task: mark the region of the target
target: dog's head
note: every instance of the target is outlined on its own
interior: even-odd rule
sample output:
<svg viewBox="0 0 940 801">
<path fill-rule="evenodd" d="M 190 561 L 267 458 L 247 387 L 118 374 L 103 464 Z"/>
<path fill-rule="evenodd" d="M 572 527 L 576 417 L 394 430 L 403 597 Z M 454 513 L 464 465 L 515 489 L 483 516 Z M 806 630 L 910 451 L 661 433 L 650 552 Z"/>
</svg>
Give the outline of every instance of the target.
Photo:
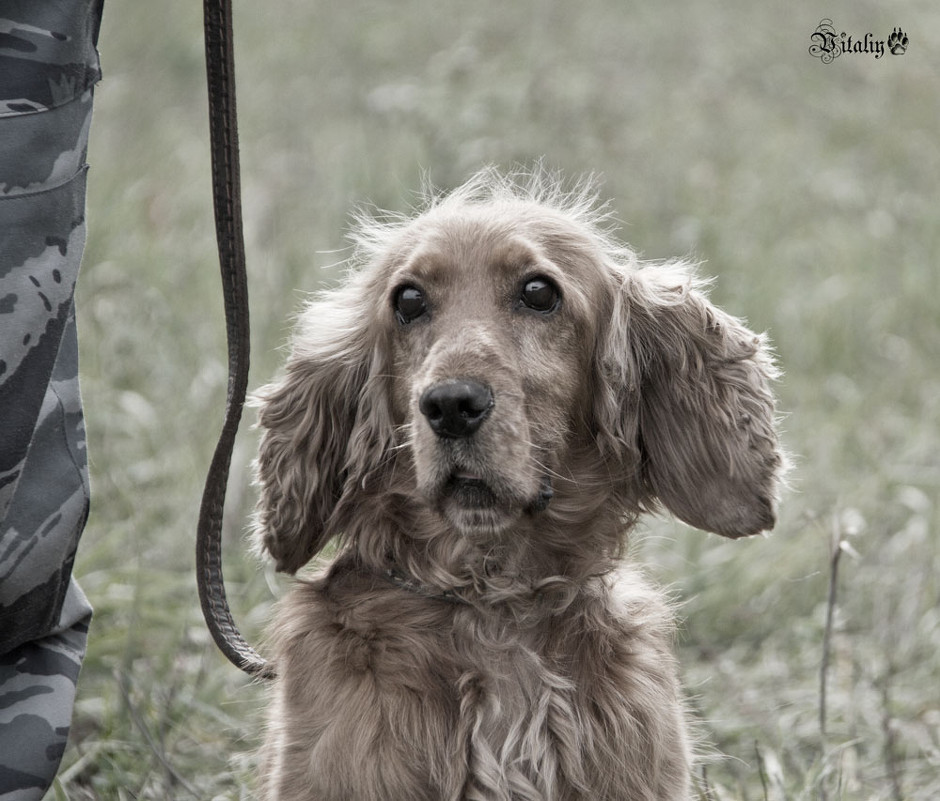
<svg viewBox="0 0 940 801">
<path fill-rule="evenodd" d="M 598 504 L 621 518 L 661 504 L 693 526 L 735 538 L 771 528 L 782 458 L 776 442 L 770 385 L 775 373 L 764 339 L 712 306 L 683 265 L 643 266 L 599 226 L 599 216 L 584 193 L 566 194 L 542 180 L 526 187 L 486 172 L 409 220 L 359 222 L 359 264 L 343 285 L 312 302 L 301 316 L 284 379 L 260 391 L 260 424 L 264 430 L 258 465 L 261 488 L 258 521 L 262 543 L 282 570 L 295 571 L 333 537 L 351 529 L 351 518 L 373 514 L 363 501 L 392 486 L 456 536 L 485 542 L 521 527 L 577 525 L 598 515 Z"/>
</svg>

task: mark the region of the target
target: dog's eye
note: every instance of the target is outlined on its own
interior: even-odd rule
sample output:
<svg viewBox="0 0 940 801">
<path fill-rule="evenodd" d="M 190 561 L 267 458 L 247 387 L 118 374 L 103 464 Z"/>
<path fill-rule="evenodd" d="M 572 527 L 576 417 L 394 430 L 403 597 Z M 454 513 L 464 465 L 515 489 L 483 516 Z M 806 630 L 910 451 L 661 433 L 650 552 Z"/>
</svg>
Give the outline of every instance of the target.
<svg viewBox="0 0 940 801">
<path fill-rule="evenodd" d="M 423 291 L 409 284 L 398 289 L 395 296 L 394 305 L 396 316 L 400 323 L 407 324 L 415 321 L 427 312 L 427 303 Z"/>
<path fill-rule="evenodd" d="M 558 307 L 560 300 L 560 294 L 554 283 L 543 277 L 534 277 L 525 281 L 522 288 L 521 297 L 522 304 L 528 308 L 541 313 L 550 313 Z"/>
</svg>

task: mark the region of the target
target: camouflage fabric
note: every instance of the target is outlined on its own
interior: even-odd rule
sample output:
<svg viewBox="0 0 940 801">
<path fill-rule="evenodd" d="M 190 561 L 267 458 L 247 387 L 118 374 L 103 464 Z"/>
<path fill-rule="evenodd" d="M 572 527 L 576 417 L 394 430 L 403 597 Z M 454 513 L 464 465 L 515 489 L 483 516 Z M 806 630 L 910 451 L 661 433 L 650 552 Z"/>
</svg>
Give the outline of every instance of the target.
<svg viewBox="0 0 940 801">
<path fill-rule="evenodd" d="M 41 799 L 56 773 L 66 742 L 91 609 L 71 575 L 76 546 L 87 516 L 89 496 L 84 428 L 78 382 L 78 356 L 73 297 L 85 236 L 85 158 L 91 117 L 93 88 L 100 76 L 96 44 L 102 0 L 75 0 L 52 3 L 29 0 L 0 0 L 0 801 Z"/>
</svg>

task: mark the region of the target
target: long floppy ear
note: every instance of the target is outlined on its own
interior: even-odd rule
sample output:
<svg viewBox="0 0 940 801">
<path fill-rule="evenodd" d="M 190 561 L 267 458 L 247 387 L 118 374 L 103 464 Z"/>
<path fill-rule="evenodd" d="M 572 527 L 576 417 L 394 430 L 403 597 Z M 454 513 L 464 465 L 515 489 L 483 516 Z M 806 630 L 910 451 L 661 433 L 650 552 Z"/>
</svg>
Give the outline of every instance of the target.
<svg viewBox="0 0 940 801">
<path fill-rule="evenodd" d="M 686 266 L 648 266 L 620 274 L 619 296 L 615 303 L 610 341 L 619 353 L 622 386 L 621 411 L 627 418 L 620 423 L 620 438 L 635 448 L 641 461 L 639 478 L 649 504 L 657 499 L 681 520 L 696 527 L 734 538 L 771 529 L 775 522 L 778 484 L 785 465 L 775 431 L 774 399 L 769 385 L 777 375 L 765 336 L 753 333 L 739 321 L 711 305 Z"/>
<path fill-rule="evenodd" d="M 256 532 L 261 548 L 269 552 L 280 571 L 295 572 L 341 531 L 342 521 L 335 512 L 346 488 L 364 482 L 371 470 L 381 465 L 393 431 L 387 406 L 384 361 L 376 333 L 370 327 L 375 314 L 367 275 L 355 273 L 343 287 L 326 293 L 308 305 L 298 320 L 284 378 L 258 391 L 259 425 L 264 430 L 256 466 L 261 490 L 256 517 Z"/>
</svg>

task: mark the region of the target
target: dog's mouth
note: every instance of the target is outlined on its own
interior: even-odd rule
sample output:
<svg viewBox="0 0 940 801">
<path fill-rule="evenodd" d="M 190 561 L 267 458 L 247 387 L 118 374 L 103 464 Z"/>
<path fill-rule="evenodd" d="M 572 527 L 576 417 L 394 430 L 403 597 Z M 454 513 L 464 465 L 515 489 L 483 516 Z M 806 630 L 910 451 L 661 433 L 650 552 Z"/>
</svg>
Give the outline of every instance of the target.
<svg viewBox="0 0 940 801">
<path fill-rule="evenodd" d="M 540 482 L 539 491 L 535 499 L 529 507 L 529 512 L 533 514 L 539 513 L 546 510 L 554 496 L 554 491 L 551 479 L 548 475 L 543 475 Z"/>
<path fill-rule="evenodd" d="M 519 514 L 537 515 L 547 509 L 554 495 L 550 478 L 543 477 L 536 497 L 526 500 L 502 496 L 480 473 L 456 468 L 449 476 L 441 488 L 439 496 L 439 510 L 461 528 L 467 530 L 499 530 L 510 523 Z"/>
<path fill-rule="evenodd" d="M 471 472 L 456 469 L 450 476 L 443 487 L 443 496 L 468 509 L 492 509 L 497 506 L 498 500 L 497 495 L 481 476 Z"/>
</svg>

